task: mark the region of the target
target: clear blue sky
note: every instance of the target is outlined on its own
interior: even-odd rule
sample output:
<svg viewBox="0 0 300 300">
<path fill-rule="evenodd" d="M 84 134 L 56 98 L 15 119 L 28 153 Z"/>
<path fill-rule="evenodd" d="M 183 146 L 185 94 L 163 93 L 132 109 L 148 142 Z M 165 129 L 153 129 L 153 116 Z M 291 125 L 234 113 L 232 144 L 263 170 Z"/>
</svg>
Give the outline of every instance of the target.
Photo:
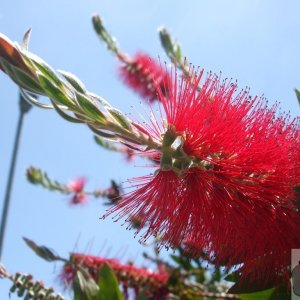
<svg viewBox="0 0 300 300">
<path fill-rule="evenodd" d="M 10 0 L 2 2 L 0 10 L 0 31 L 14 40 L 20 41 L 24 32 L 31 26 L 33 30 L 30 49 L 50 63 L 54 68 L 66 70 L 78 75 L 85 83 L 88 89 L 99 94 L 125 112 L 130 112 L 132 104 L 136 112 L 140 109 L 139 98 L 118 81 L 116 70 L 117 61 L 98 40 L 91 26 L 91 13 L 99 13 L 104 19 L 108 29 L 117 37 L 123 50 L 133 55 L 137 50 L 146 50 L 150 55 L 166 58 L 160 46 L 157 31 L 158 26 L 165 25 L 180 42 L 184 53 L 192 63 L 216 72 L 222 71 L 225 77 L 237 78 L 240 87 L 250 86 L 252 95 L 265 95 L 270 103 L 279 100 L 284 111 L 290 110 L 293 116 L 299 115 L 300 111 L 293 90 L 296 86 L 300 89 L 300 45 L 299 41 L 300 23 L 300 2 L 296 0 L 279 1 L 269 0 L 210 0 L 170 1 L 121 0 L 33 1 Z M 53 112 L 35 108 L 26 115 L 12 196 L 3 257 L 3 262 L 9 271 L 31 272 L 37 279 L 41 278 L 49 285 L 55 284 L 55 277 L 60 266 L 42 261 L 27 248 L 20 237 L 25 236 L 38 242 L 52 247 L 63 256 L 75 249 L 96 254 L 122 257 L 124 261 L 131 258 L 142 264 L 141 254 L 144 249 L 120 223 L 98 220 L 107 207 L 101 206 L 101 200 L 93 200 L 84 207 L 69 207 L 65 196 L 49 192 L 29 184 L 25 178 L 25 169 L 31 165 L 45 169 L 51 177 L 64 181 L 83 175 L 89 178 L 88 185 L 90 189 L 107 186 L 111 177 L 120 182 L 140 174 L 146 174 L 149 170 L 127 164 L 121 155 L 109 153 L 96 145 L 89 130 L 83 126 L 67 123 Z M 0 120 L 0 151 L 1 155 L 0 200 L 2 204 L 18 115 L 18 89 L 5 75 L 0 74 L 0 94 L 2 116 Z M 8 299 L 8 282 L 0 279 L 0 299 Z M 143 164 L 138 160 L 137 165 Z"/>
</svg>

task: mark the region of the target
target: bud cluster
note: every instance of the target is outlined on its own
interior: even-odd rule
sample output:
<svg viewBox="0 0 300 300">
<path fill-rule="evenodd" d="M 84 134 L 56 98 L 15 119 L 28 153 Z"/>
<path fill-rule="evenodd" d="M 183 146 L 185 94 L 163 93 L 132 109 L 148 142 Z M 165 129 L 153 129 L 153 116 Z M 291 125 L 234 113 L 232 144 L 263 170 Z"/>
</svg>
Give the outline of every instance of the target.
<svg viewBox="0 0 300 300">
<path fill-rule="evenodd" d="M 31 299 L 36 300 L 63 300 L 65 299 L 62 295 L 58 294 L 57 295 L 51 287 L 45 287 L 42 281 L 33 281 L 33 276 L 24 274 L 16 273 L 15 275 L 11 277 L 13 284 L 10 290 L 11 293 L 17 293 L 18 298 L 19 297 L 25 297 L 22 299 L 27 300 Z"/>
</svg>

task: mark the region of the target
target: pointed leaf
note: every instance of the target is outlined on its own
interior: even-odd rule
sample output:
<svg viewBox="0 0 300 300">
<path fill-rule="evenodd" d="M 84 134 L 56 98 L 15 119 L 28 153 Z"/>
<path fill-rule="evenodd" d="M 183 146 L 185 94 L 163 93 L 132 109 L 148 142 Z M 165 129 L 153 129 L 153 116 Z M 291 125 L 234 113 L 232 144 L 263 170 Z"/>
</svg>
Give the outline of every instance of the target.
<svg viewBox="0 0 300 300">
<path fill-rule="evenodd" d="M 85 94 L 86 92 L 85 86 L 84 85 L 82 81 L 73 74 L 69 72 L 60 70 L 58 72 L 63 75 L 63 76 L 72 86 L 74 88 L 79 92 Z"/>
<path fill-rule="evenodd" d="M 118 282 L 116 277 L 109 265 L 105 263 L 99 271 L 98 282 L 100 289 L 100 294 L 101 300 L 111 299 L 114 300 L 123 300 L 123 297 L 118 285 Z"/>
<path fill-rule="evenodd" d="M 97 121 L 101 123 L 106 123 L 106 118 L 105 116 L 91 99 L 81 93 L 77 93 L 76 96 L 78 103 L 83 110 L 88 116 L 90 118 L 95 121 Z"/>
<path fill-rule="evenodd" d="M 111 107 L 111 105 L 104 99 L 100 96 L 91 92 L 89 92 L 88 95 L 89 97 L 94 98 L 92 99 L 98 101 L 105 107 Z"/>
<path fill-rule="evenodd" d="M 104 131 L 97 129 L 92 126 L 90 126 L 88 125 L 91 130 L 96 134 L 104 138 L 112 141 L 116 141 L 116 136 L 114 134 L 108 133 Z"/>
<path fill-rule="evenodd" d="M 54 251 L 44 246 L 39 246 L 33 241 L 27 238 L 23 237 L 24 240 L 29 247 L 39 256 L 44 259 L 48 261 L 53 261 L 58 260 L 58 256 L 54 253 Z"/>
<path fill-rule="evenodd" d="M 30 28 L 25 32 L 22 42 L 22 48 L 25 48 L 23 49 L 28 50 L 29 43 L 31 35 L 32 29 Z"/>
<path fill-rule="evenodd" d="M 181 260 L 179 256 L 171 254 L 170 257 L 171 259 L 179 265 L 181 264 Z"/>
<path fill-rule="evenodd" d="M 53 105 L 53 106 L 59 115 L 66 120 L 70 122 L 77 123 L 84 123 L 84 122 L 78 119 L 71 116 L 66 113 L 61 109 L 57 105 L 54 101 L 51 100 L 51 101 Z"/>
<path fill-rule="evenodd" d="M 35 93 L 42 94 L 43 94 L 43 90 L 42 89 L 36 81 L 29 76 L 25 72 L 20 69 L 16 67 L 13 67 L 13 70 L 16 76 L 21 83 L 22 81 L 22 87 L 26 88 L 25 89 Z"/>
<path fill-rule="evenodd" d="M 94 136 L 94 138 L 97 144 L 104 148 L 108 150 L 114 151 L 118 151 L 118 149 L 112 142 L 108 142 L 108 141 L 101 138 L 97 136 Z"/>
<path fill-rule="evenodd" d="M 182 53 L 181 48 L 177 43 L 176 46 L 175 53 L 176 61 L 180 62 L 182 59 Z"/>
<path fill-rule="evenodd" d="M 120 111 L 119 110 L 112 107 L 108 107 L 110 108 L 106 108 L 107 110 L 110 114 L 124 129 L 129 130 L 132 128 L 130 120 Z"/>
<path fill-rule="evenodd" d="M 53 82 L 47 77 L 41 73 L 38 74 L 38 79 L 40 83 L 40 84 L 44 90 L 44 94 L 45 94 L 50 98 L 64 105 L 68 106 L 73 104 L 72 100 L 63 93 L 57 86 L 54 82 Z"/>
<path fill-rule="evenodd" d="M 74 296 L 74 300 L 100 300 L 99 293 L 99 288 L 95 281 L 93 279 L 88 273 L 84 273 L 80 270 L 77 270 L 73 281 Z"/>
<path fill-rule="evenodd" d="M 225 276 L 224 280 L 232 282 L 237 282 L 239 279 L 239 273 L 237 272 L 233 272 Z"/>
<path fill-rule="evenodd" d="M 57 86 L 61 86 L 62 84 L 61 80 L 60 79 L 53 68 L 38 56 L 30 52 L 26 51 L 26 55 L 25 57 L 45 76 L 51 81 L 55 83 Z"/>
</svg>

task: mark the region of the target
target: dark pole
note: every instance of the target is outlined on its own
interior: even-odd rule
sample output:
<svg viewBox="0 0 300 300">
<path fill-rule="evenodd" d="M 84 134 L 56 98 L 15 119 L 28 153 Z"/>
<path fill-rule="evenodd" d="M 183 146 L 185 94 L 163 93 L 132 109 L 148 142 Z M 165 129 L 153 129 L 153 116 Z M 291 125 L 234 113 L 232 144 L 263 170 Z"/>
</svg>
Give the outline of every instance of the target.
<svg viewBox="0 0 300 300">
<path fill-rule="evenodd" d="M 20 112 L 17 127 L 15 138 L 13 151 L 11 161 L 6 189 L 3 207 L 2 214 L 0 232 L 0 260 L 1 262 L 4 240 L 5 232 L 8 214 L 10 201 L 10 197 L 12 188 L 13 181 L 15 168 L 17 157 L 22 127 L 24 115 L 30 110 L 31 106 L 23 97 L 20 93 L 19 100 L 19 106 Z"/>
</svg>

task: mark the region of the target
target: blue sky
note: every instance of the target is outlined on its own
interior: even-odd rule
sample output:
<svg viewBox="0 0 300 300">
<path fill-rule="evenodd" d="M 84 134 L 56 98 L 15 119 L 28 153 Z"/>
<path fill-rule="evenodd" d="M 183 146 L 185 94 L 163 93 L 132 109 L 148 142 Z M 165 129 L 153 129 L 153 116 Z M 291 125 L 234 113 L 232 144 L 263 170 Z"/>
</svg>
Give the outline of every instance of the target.
<svg viewBox="0 0 300 300">
<path fill-rule="evenodd" d="M 133 105 L 136 112 L 140 109 L 139 98 L 119 82 L 116 71 L 117 61 L 98 40 L 91 26 L 91 14 L 98 13 L 103 17 L 107 27 L 118 39 L 122 49 L 130 54 L 142 49 L 153 56 L 160 56 L 163 60 L 167 59 L 159 43 L 157 28 L 162 25 L 166 26 L 179 41 L 184 53 L 193 64 L 215 72 L 222 71 L 224 77 L 237 79 L 240 87 L 250 86 L 252 95 L 265 95 L 269 102 L 280 101 L 283 111 L 290 111 L 293 116 L 299 115 L 299 108 L 293 90 L 296 86 L 300 89 L 300 44 L 298 39 L 300 28 L 300 2 L 296 0 L 281 1 L 275 0 L 214 1 L 194 0 L 187 1 L 103 0 L 52 1 L 12 0 L 0 4 L 0 31 L 14 40 L 20 41 L 23 34 L 30 26 L 33 30 L 30 49 L 50 63 L 54 68 L 70 71 L 82 79 L 89 90 L 100 95 L 125 112 L 130 112 Z M 76 176 L 87 176 L 89 188 L 106 187 L 112 178 L 120 182 L 137 175 L 147 174 L 149 170 L 128 164 L 122 156 L 105 151 L 96 145 L 89 130 L 83 126 L 67 123 L 53 112 L 34 108 L 26 115 L 12 196 L 3 255 L 3 262 L 9 271 L 31 272 L 37 279 L 42 277 L 47 285 L 56 285 L 55 277 L 60 266 L 42 261 L 27 248 L 20 237 L 25 236 L 53 248 L 64 257 L 74 250 L 122 258 L 135 260 L 139 264 L 143 263 L 141 255 L 145 248 L 119 223 L 99 219 L 106 209 L 99 200 L 93 200 L 84 207 L 69 207 L 66 196 L 49 192 L 28 184 L 25 178 L 25 169 L 32 165 L 47 171 L 51 177 L 67 182 Z M 18 89 L 5 75 L 0 74 L 0 94 L 2 116 L 0 120 L 1 159 L 0 194 L 0 206 L 2 204 L 18 115 Z M 0 299 L 8 299 L 8 282 L 0 279 Z M 137 161 L 139 167 L 143 162 Z"/>
</svg>

